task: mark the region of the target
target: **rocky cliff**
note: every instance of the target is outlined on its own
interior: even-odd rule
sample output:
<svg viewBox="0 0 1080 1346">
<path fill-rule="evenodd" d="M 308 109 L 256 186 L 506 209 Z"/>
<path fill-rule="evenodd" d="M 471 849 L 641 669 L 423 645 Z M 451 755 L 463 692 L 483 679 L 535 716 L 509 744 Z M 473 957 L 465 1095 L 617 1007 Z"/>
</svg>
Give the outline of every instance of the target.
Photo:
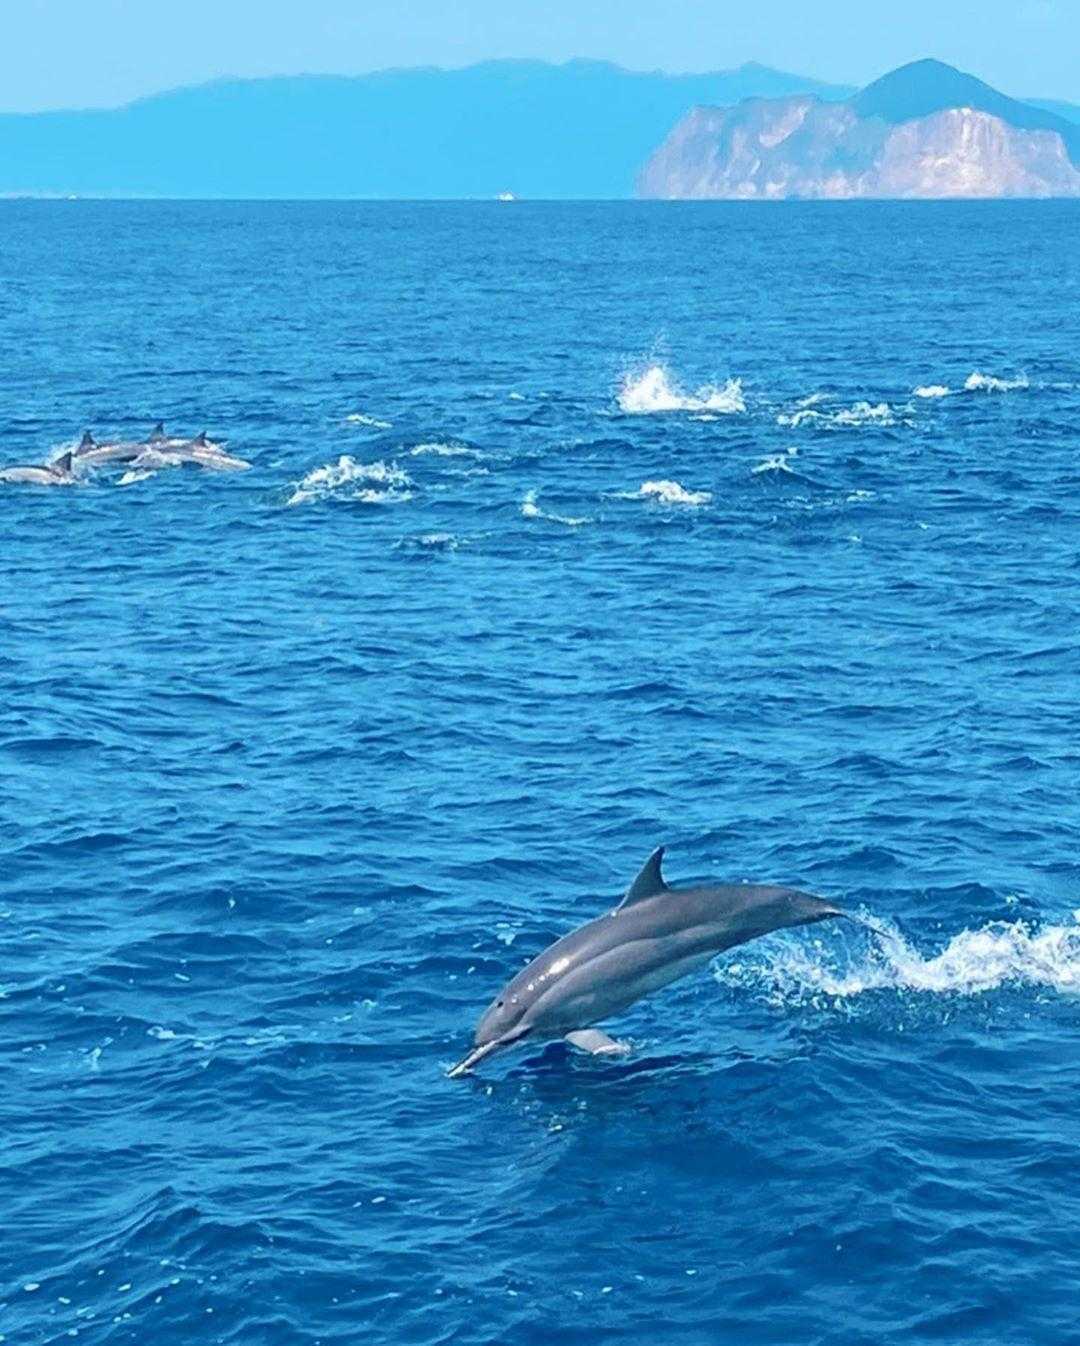
<svg viewBox="0 0 1080 1346">
<path fill-rule="evenodd" d="M 1038 197 L 1080 196 L 1080 129 L 1049 111 L 1016 102 L 970 76 L 936 62 L 923 61 L 893 72 L 845 102 L 827 103 L 808 95 L 774 99 L 750 99 L 730 108 L 696 108 L 680 121 L 643 168 L 638 184 L 639 196 L 664 199 L 907 198 Z"/>
</svg>

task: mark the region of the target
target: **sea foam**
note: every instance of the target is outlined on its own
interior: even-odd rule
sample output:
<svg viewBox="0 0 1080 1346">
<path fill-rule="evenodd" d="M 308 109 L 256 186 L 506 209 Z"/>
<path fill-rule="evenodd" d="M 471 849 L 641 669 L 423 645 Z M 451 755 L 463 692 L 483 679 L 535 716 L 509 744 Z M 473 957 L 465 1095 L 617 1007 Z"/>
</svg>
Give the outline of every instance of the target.
<svg viewBox="0 0 1080 1346">
<path fill-rule="evenodd" d="M 617 498 L 628 499 L 644 499 L 668 506 L 699 507 L 710 503 L 713 497 L 711 492 L 689 490 L 675 480 L 662 479 L 643 482 L 637 491 L 616 493 Z"/>
<path fill-rule="evenodd" d="M 409 451 L 412 456 L 467 457 L 478 459 L 483 456 L 480 452 L 467 446 L 450 441 L 448 442 L 437 441 L 418 444 Z"/>
<path fill-rule="evenodd" d="M 888 403 L 872 404 L 862 399 L 851 406 L 831 411 L 820 411 L 812 407 L 802 407 L 791 413 L 780 413 L 776 418 L 779 425 L 794 428 L 806 425 L 829 427 L 891 426 L 895 424 L 895 413 Z"/>
<path fill-rule="evenodd" d="M 369 428 L 383 430 L 392 428 L 392 422 L 363 413 L 351 413 L 345 418 L 347 423 L 363 426 Z"/>
<path fill-rule="evenodd" d="M 366 464 L 358 462 L 349 455 L 342 455 L 337 461 L 312 470 L 295 487 L 285 505 L 294 506 L 320 499 L 341 498 L 371 504 L 401 503 L 411 499 L 411 480 L 405 472 L 394 464 L 388 464 L 381 461 Z"/>
<path fill-rule="evenodd" d="M 520 512 L 523 517 L 531 519 L 539 519 L 557 523 L 571 527 L 578 527 L 593 521 L 587 517 L 575 517 L 563 516 L 545 511 L 539 505 L 537 501 L 538 492 L 534 489 L 529 489 L 521 501 Z"/>
<path fill-rule="evenodd" d="M 708 412 L 720 414 L 740 413 L 746 410 L 740 380 L 730 378 L 723 386 L 703 385 L 693 395 L 685 393 L 663 365 L 653 364 L 642 372 L 626 374 L 618 396 L 620 410 L 628 414 L 648 414 L 662 412 Z"/>
<path fill-rule="evenodd" d="M 787 451 L 769 456 L 754 466 L 751 470 L 754 475 L 772 472 L 794 473 L 790 460 L 799 454 L 797 446 L 792 446 Z"/>
<path fill-rule="evenodd" d="M 1029 388 L 1028 379 L 1023 374 L 1014 379 L 1005 379 L 975 371 L 969 375 L 963 387 L 968 391 L 1004 392 Z"/>
</svg>

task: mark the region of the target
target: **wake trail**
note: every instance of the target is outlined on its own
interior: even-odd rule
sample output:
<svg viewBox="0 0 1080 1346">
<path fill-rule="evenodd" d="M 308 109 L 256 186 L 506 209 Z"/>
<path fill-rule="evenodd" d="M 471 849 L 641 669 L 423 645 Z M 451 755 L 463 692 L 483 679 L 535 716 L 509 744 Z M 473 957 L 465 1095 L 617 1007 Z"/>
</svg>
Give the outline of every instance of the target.
<svg viewBox="0 0 1080 1346">
<path fill-rule="evenodd" d="M 751 954 L 714 967 L 719 984 L 762 993 L 773 1004 L 797 1004 L 820 1000 L 849 1001 L 870 992 L 894 992 L 970 998 L 1005 987 L 1051 990 L 1064 994 L 1080 994 L 1080 925 L 1037 925 L 1024 921 L 996 921 L 952 935 L 938 951 L 924 954 L 912 944 L 892 921 L 863 912 L 850 918 L 871 936 L 869 943 L 859 948 L 815 938 L 812 942 L 778 941 Z"/>
</svg>

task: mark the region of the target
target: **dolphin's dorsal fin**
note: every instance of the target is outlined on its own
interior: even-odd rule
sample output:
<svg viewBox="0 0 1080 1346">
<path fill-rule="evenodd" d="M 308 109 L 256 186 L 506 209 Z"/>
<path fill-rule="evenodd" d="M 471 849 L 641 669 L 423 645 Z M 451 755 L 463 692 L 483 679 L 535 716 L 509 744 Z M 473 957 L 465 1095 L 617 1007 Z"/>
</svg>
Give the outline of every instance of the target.
<svg viewBox="0 0 1080 1346">
<path fill-rule="evenodd" d="M 88 430 L 84 432 L 79 445 L 79 449 L 88 449 L 95 446 L 95 442 L 91 432 Z"/>
<path fill-rule="evenodd" d="M 72 465 L 73 455 L 70 449 L 59 458 L 55 460 L 52 466 L 55 470 L 64 473 L 70 473 L 72 469 Z"/>
<path fill-rule="evenodd" d="M 665 847 L 659 847 L 651 855 L 627 891 L 617 910 L 621 910 L 666 891 L 668 887 L 663 878 L 661 866 Z"/>
<path fill-rule="evenodd" d="M 155 424 L 148 437 L 148 442 L 153 442 L 164 438 L 164 426 L 162 420 Z"/>
<path fill-rule="evenodd" d="M 207 447 L 207 432 L 204 430 L 194 438 L 194 444 L 199 447 Z"/>
</svg>

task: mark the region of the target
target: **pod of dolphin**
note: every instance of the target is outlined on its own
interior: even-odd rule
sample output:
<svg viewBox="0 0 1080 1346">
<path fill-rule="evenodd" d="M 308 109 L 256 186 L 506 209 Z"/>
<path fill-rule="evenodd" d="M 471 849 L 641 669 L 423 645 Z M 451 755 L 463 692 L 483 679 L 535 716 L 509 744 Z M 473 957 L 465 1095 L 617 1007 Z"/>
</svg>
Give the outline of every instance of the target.
<svg viewBox="0 0 1080 1346">
<path fill-rule="evenodd" d="M 84 470 L 123 465 L 128 472 L 153 472 L 162 468 L 188 465 L 211 471 L 235 471 L 249 469 L 251 463 L 224 452 L 224 441 L 212 441 L 204 431 L 193 438 L 175 437 L 166 434 L 163 423 L 159 422 L 144 441 L 96 440 L 88 430 L 77 447 L 64 453 L 52 462 L 37 464 L 14 464 L 0 469 L 0 483 L 49 486 L 74 484 Z"/>
<path fill-rule="evenodd" d="M 578 1049 L 596 1055 L 626 1054 L 631 1049 L 595 1026 L 625 1010 L 645 996 L 706 966 L 718 953 L 770 932 L 833 918 L 854 919 L 826 900 L 786 887 L 759 884 L 707 885 L 673 890 L 663 878 L 663 847 L 653 852 L 617 907 L 556 940 L 511 979 L 480 1018 L 469 1053 L 446 1073 L 453 1079 L 471 1071 L 491 1054 L 525 1042 L 562 1038 Z M 221 442 L 210 441 L 205 432 L 191 439 L 168 437 L 159 422 L 145 441 L 97 441 L 87 431 L 78 445 L 47 464 L 16 464 L 0 470 L 0 483 L 39 485 L 69 484 L 77 480 L 81 469 L 123 464 L 130 473 L 188 464 L 209 470 L 245 470 L 251 464 L 225 453 Z"/>
<path fill-rule="evenodd" d="M 617 907 L 555 941 L 510 980 L 478 1021 L 472 1050 L 447 1072 L 451 1079 L 467 1073 L 492 1054 L 523 1042 L 564 1038 L 574 1047 L 596 1055 L 625 1054 L 630 1047 L 613 1039 L 594 1025 L 624 1011 L 647 994 L 706 966 L 719 952 L 774 931 L 838 917 L 853 919 L 830 902 L 790 888 L 758 884 L 712 885 L 673 889 L 664 881 L 661 865 L 664 849 L 654 851 Z"/>
</svg>

